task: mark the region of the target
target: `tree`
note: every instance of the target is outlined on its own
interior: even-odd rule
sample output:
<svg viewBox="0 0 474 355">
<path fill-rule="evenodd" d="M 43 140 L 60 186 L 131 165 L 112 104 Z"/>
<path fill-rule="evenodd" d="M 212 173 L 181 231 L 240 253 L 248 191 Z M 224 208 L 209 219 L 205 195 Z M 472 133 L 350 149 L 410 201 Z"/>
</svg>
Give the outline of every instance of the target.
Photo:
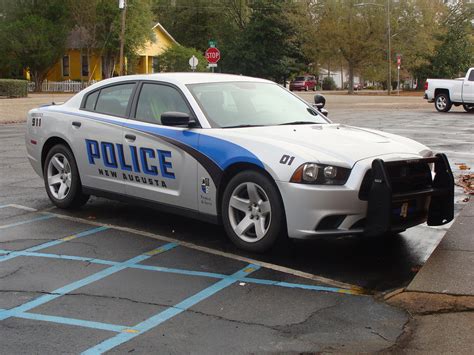
<svg viewBox="0 0 474 355">
<path fill-rule="evenodd" d="M 250 4 L 251 14 L 249 20 L 238 39 L 228 47 L 225 59 L 227 71 L 272 79 L 278 81 L 287 77 L 293 72 L 301 71 L 301 64 L 306 65 L 306 61 L 301 51 L 295 26 L 290 20 L 288 14 L 293 11 L 292 2 L 283 0 L 255 0 Z"/>
<path fill-rule="evenodd" d="M 168 48 L 165 52 L 158 56 L 158 68 L 155 68 L 156 70 L 168 72 L 183 72 L 190 71 L 189 60 L 193 55 L 198 59 L 198 65 L 196 70 L 201 72 L 206 71 L 206 60 L 200 51 L 193 48 L 186 47 L 179 45 L 173 45 L 172 47 Z"/>
<path fill-rule="evenodd" d="M 472 36 L 471 20 L 473 16 L 473 7 L 464 6 L 463 2 L 451 7 L 443 17 L 442 24 L 444 31 L 436 35 L 438 42 L 434 49 L 433 54 L 429 53 L 425 56 L 427 64 L 419 66 L 416 71 L 421 80 L 429 77 L 448 78 L 456 77 L 464 74 L 473 63 L 474 53 L 474 44 Z"/>
<path fill-rule="evenodd" d="M 354 0 L 341 0 L 337 1 L 329 0 L 324 0 L 319 2 L 317 8 L 320 13 L 320 21 L 318 24 L 318 31 L 325 42 L 324 51 L 331 57 L 341 56 L 345 61 L 348 69 L 349 79 L 348 87 L 349 93 L 353 93 L 354 81 L 354 76 L 356 71 L 361 69 L 369 63 L 383 60 L 384 54 L 382 42 L 386 33 L 384 23 L 383 8 L 378 6 L 355 6 L 361 2 Z"/>
<path fill-rule="evenodd" d="M 27 69 L 36 85 L 34 90 L 41 91 L 41 85 L 50 69 L 59 59 L 64 52 L 66 40 L 70 27 L 68 19 L 68 6 L 61 0 L 17 0 L 10 3 L 8 8 L 4 9 L 3 19 L 1 24 L 3 36 L 0 36 L 2 50 L 10 54 L 7 58 L 9 67 Z"/>
</svg>

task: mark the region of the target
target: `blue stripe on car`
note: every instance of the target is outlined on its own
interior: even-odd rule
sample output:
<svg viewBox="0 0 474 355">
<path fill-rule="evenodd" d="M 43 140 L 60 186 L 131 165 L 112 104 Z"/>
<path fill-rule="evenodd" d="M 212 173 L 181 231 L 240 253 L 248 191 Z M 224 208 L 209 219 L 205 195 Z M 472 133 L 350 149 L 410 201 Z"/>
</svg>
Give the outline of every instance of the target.
<svg viewBox="0 0 474 355">
<path fill-rule="evenodd" d="M 190 130 L 178 130 L 155 126 L 146 126 L 138 123 L 124 122 L 119 122 L 109 119 L 85 114 L 54 109 L 55 110 L 42 109 L 44 110 L 82 117 L 127 128 L 149 134 L 162 139 L 169 143 L 174 145 L 192 155 L 195 159 L 199 161 L 210 174 L 217 186 L 220 179 L 220 175 L 217 170 L 223 171 L 231 165 L 235 163 L 251 163 L 264 169 L 263 163 L 252 153 L 248 150 L 234 143 L 218 138 L 206 135 L 201 132 L 197 133 Z"/>
</svg>

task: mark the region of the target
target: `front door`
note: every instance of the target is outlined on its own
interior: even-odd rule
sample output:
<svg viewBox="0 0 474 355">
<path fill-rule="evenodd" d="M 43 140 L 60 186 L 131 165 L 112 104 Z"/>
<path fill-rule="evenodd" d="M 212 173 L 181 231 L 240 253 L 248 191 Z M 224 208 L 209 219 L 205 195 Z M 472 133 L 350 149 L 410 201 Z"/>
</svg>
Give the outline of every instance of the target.
<svg viewBox="0 0 474 355">
<path fill-rule="evenodd" d="M 161 114 L 165 112 L 183 112 L 192 116 L 190 109 L 180 90 L 170 85 L 147 82 L 143 82 L 140 87 L 135 110 L 132 114 L 133 119 L 125 125 L 123 133 L 124 151 L 124 158 L 128 163 L 128 170 L 124 177 L 126 181 L 126 194 L 140 198 L 193 211 L 197 211 L 197 162 L 188 152 L 198 145 L 198 133 L 194 130 L 187 127 L 175 127 L 163 126 L 161 122 Z"/>
</svg>

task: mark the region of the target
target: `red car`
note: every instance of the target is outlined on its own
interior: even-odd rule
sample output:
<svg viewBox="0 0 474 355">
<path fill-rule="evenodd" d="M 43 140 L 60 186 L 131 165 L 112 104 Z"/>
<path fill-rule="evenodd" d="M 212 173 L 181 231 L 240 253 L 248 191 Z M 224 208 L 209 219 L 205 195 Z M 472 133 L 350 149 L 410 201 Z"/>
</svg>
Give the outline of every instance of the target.
<svg viewBox="0 0 474 355">
<path fill-rule="evenodd" d="M 294 79 L 296 80 L 291 81 L 290 84 L 290 91 L 300 91 L 302 90 L 307 91 L 311 90 L 316 91 L 317 82 L 315 76 L 307 75 L 303 76 L 299 76 Z"/>
</svg>

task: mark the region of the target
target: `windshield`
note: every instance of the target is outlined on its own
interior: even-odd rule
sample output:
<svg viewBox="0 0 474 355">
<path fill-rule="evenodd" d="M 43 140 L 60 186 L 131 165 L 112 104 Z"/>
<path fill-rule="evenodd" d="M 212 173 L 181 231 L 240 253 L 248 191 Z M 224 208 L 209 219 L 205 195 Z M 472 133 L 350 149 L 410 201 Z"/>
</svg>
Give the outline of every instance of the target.
<svg viewBox="0 0 474 355">
<path fill-rule="evenodd" d="M 305 81 L 305 77 L 297 77 L 296 76 L 295 81 Z"/>
<path fill-rule="evenodd" d="M 328 123 L 317 111 L 300 99 L 276 84 L 270 83 L 240 82 L 219 82 L 187 85 L 189 89 L 206 116 L 212 127 L 226 128 L 244 126 L 266 126 L 296 123 L 301 124 Z"/>
</svg>

